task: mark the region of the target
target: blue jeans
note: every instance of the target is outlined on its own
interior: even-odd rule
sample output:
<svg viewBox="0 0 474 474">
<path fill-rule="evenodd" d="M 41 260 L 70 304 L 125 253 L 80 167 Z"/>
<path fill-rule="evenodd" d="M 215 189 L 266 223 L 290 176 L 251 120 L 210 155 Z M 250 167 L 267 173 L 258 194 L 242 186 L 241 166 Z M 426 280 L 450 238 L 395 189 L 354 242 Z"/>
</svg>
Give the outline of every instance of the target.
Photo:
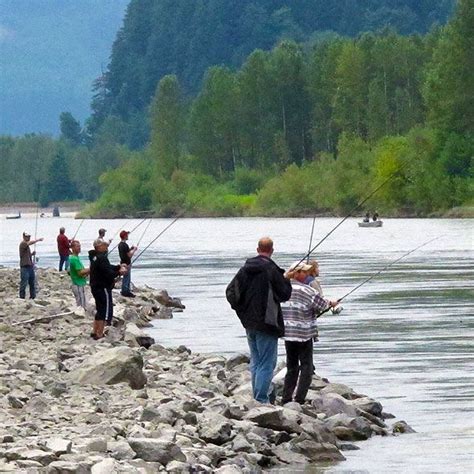
<svg viewBox="0 0 474 474">
<path fill-rule="evenodd" d="M 250 350 L 250 367 L 252 382 L 253 398 L 262 403 L 269 403 L 269 395 L 273 373 L 277 363 L 278 341 L 278 337 L 270 335 L 266 333 L 257 330 L 247 329 L 247 338 Z"/>
<path fill-rule="evenodd" d="M 131 275 L 131 266 L 129 266 L 128 271 L 122 278 L 122 283 L 121 294 L 128 294 L 130 293 Z"/>
<path fill-rule="evenodd" d="M 66 272 L 69 268 L 69 255 L 65 256 L 61 256 L 60 254 L 59 269 L 59 271 L 62 271 L 63 267 L 63 264 Z"/>
<path fill-rule="evenodd" d="M 19 298 L 25 299 L 26 286 L 29 285 L 30 299 L 34 299 L 36 297 L 35 278 L 34 266 L 24 266 L 20 268 L 20 276 L 21 278 L 20 283 Z"/>
</svg>

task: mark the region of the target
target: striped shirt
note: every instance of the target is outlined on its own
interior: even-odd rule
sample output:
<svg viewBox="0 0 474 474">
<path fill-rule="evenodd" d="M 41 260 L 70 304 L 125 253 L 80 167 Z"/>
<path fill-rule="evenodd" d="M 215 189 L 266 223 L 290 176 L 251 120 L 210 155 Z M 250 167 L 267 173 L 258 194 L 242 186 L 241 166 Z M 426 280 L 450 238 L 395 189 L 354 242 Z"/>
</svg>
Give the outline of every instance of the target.
<svg viewBox="0 0 474 474">
<path fill-rule="evenodd" d="M 311 287 L 292 279 L 292 292 L 290 300 L 281 304 L 285 328 L 285 334 L 284 339 L 287 341 L 295 341 L 304 342 L 318 335 L 316 315 L 325 310 L 329 305 L 328 301 L 318 295 L 317 291 Z"/>
</svg>

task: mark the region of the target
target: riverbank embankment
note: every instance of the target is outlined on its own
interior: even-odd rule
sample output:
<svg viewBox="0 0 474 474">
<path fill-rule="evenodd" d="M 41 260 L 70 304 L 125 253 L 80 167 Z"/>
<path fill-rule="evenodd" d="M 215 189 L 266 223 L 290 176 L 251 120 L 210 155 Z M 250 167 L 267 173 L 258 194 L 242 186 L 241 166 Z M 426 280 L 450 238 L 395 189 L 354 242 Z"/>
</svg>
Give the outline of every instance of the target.
<svg viewBox="0 0 474 474">
<path fill-rule="evenodd" d="M 342 461 L 344 449 L 358 449 L 352 441 L 364 440 L 376 435 L 389 436 L 410 429 L 401 421 L 389 427 L 381 404 L 343 385 L 315 376 L 305 405 L 288 404 L 283 407 L 258 404 L 251 400 L 247 355 L 238 354 L 230 358 L 211 354 L 193 354 L 185 347 L 165 348 L 148 336 L 143 329 L 155 318 L 171 318 L 174 311 L 184 310 L 179 300 L 147 287 L 138 289 L 138 297 L 132 300 L 114 294 L 115 322 L 104 339 L 95 341 L 89 337 L 93 308 L 85 311 L 76 307 L 70 288 L 68 275 L 52 269 L 38 269 L 39 294 L 35 300 L 20 300 L 17 296 L 19 273 L 16 269 L 0 268 L 0 458 L 0 471 L 20 473 L 93 473 L 210 472 L 230 473 L 253 472 L 285 466 L 294 472 L 306 465 Z M 280 373 L 274 381 L 281 391 L 282 378 Z"/>
</svg>

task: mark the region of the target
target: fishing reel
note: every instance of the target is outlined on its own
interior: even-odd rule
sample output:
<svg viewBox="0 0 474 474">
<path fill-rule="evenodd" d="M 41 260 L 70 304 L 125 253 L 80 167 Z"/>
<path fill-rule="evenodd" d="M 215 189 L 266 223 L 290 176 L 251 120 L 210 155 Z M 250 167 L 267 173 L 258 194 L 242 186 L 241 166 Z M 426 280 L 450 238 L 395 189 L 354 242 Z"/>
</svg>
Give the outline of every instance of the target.
<svg viewBox="0 0 474 474">
<path fill-rule="evenodd" d="M 331 311 L 333 315 L 338 315 L 343 311 L 343 307 L 342 305 L 338 305 L 332 308 L 331 307 Z"/>
</svg>

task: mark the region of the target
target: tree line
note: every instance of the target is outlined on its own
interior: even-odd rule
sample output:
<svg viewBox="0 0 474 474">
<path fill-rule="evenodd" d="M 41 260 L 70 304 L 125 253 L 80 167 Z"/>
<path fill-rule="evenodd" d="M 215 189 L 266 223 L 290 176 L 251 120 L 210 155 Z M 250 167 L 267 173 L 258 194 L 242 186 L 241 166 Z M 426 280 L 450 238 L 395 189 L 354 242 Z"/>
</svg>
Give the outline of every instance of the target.
<svg viewBox="0 0 474 474">
<path fill-rule="evenodd" d="M 329 34 L 309 44 L 284 39 L 270 51 L 254 50 L 239 67 L 213 66 L 207 69 L 197 95 L 190 97 L 183 82 L 174 73 L 161 78 L 141 119 L 148 124 L 149 133 L 143 148 L 134 150 L 129 141 L 134 129 L 120 115 L 108 114 L 93 134 L 89 126 L 82 127 L 69 112 L 61 115 L 61 139 L 56 141 L 44 136 L 6 137 L 1 138 L 0 199 L 11 200 L 21 195 L 34 200 L 36 192 L 44 202 L 62 197 L 98 200 L 86 210 L 89 214 L 124 215 L 149 208 L 159 215 L 171 215 L 182 211 L 196 215 L 295 215 L 316 212 L 346 212 L 375 186 L 394 173 L 396 177 L 375 196 L 372 205 L 391 214 L 427 215 L 457 206 L 472 204 L 472 157 L 474 153 L 474 79 L 472 71 L 474 44 L 474 0 L 459 0 L 454 16 L 445 27 L 436 27 L 427 34 L 403 36 L 389 29 L 352 38 Z"/>
</svg>

